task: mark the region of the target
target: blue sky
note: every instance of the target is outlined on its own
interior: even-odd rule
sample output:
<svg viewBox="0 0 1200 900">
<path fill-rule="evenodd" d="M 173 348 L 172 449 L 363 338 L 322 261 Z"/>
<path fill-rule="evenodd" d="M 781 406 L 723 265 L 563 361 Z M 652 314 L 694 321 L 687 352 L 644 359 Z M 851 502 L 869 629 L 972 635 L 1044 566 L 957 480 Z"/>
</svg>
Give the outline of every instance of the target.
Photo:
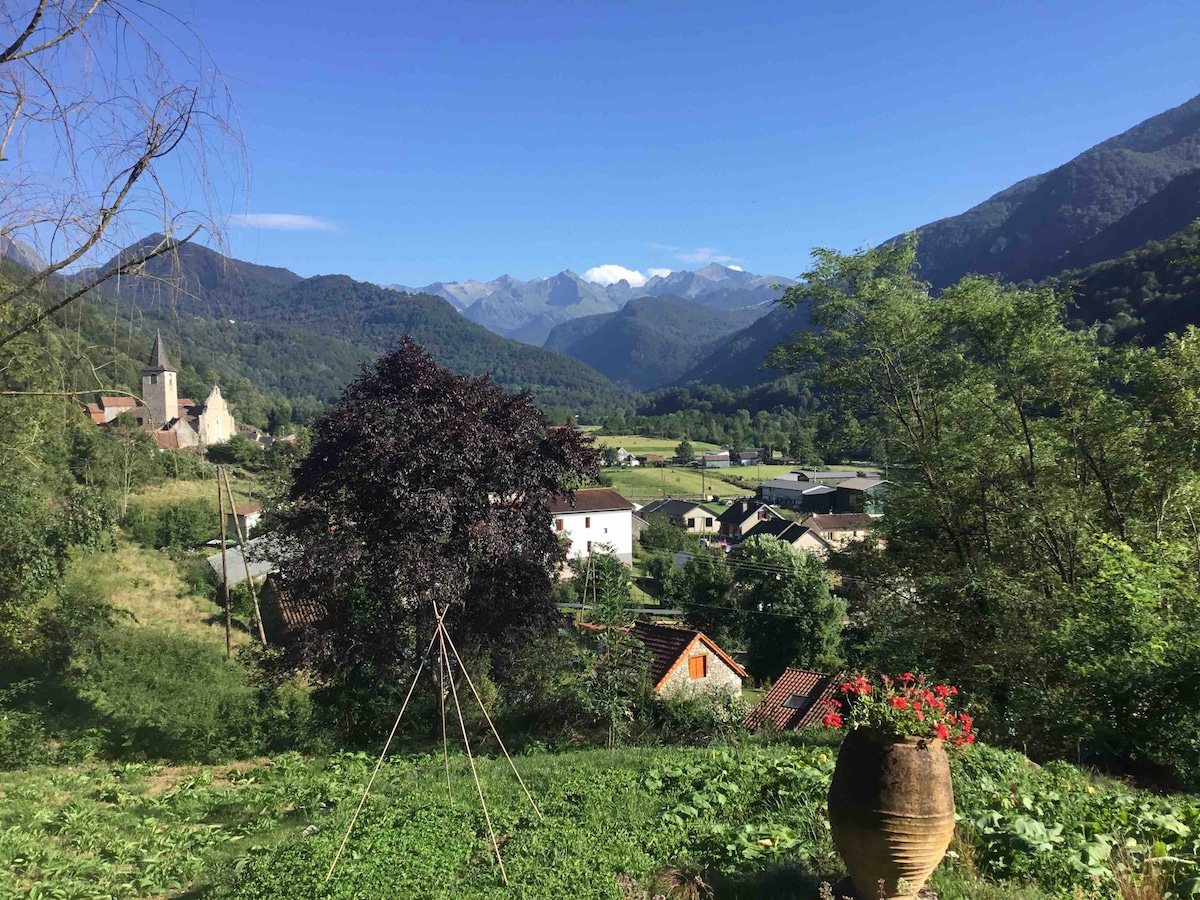
<svg viewBox="0 0 1200 900">
<path fill-rule="evenodd" d="M 1052 168 L 1103 139 L 1200 92 L 1200 69 L 1195 65 L 1200 6 L 1178 0 L 1005 2 L 635 2 L 316 2 L 312 0 L 195 0 L 183 9 L 224 69 L 238 104 L 253 174 L 248 196 L 233 200 L 233 211 L 261 218 L 261 227 L 233 226 L 228 234 L 234 256 L 310 274 L 341 272 L 376 282 L 413 284 L 511 274 L 522 279 L 612 263 L 639 270 L 694 268 L 716 258 L 757 272 L 793 276 L 804 270 L 813 245 L 849 249 L 963 210 L 1023 177 Z"/>
</svg>

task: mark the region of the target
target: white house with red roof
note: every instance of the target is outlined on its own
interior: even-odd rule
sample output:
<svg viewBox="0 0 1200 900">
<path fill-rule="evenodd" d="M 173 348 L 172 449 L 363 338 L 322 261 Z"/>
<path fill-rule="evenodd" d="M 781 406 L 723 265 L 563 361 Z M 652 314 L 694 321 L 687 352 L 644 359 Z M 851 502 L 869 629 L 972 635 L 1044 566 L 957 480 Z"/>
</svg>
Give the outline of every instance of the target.
<svg viewBox="0 0 1200 900">
<path fill-rule="evenodd" d="M 583 557 L 608 547 L 625 564 L 632 564 L 633 552 L 633 504 L 610 488 L 589 488 L 557 496 L 551 502 L 552 528 L 569 542 L 568 558 Z"/>
</svg>

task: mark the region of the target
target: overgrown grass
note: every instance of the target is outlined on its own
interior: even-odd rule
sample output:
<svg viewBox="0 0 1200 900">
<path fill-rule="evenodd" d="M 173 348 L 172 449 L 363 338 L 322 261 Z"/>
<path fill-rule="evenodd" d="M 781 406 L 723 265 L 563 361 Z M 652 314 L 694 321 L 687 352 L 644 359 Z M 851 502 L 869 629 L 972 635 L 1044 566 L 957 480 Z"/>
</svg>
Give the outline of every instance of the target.
<svg viewBox="0 0 1200 900">
<path fill-rule="evenodd" d="M 146 509 L 155 510 L 168 504 L 186 500 L 202 500 L 210 506 L 214 513 L 217 509 L 217 485 L 215 477 L 202 479 L 176 480 L 170 479 L 155 485 L 144 488 L 133 495 L 133 499 L 142 504 Z M 240 478 L 231 474 L 230 480 L 236 503 L 242 503 L 247 501 L 261 493 L 256 481 L 250 478 Z"/>
<path fill-rule="evenodd" d="M 225 635 L 222 610 L 213 600 L 207 590 L 197 590 L 198 584 L 189 584 L 184 575 L 183 566 L 206 566 L 199 553 L 189 562 L 180 563 L 161 552 L 123 543 L 113 552 L 79 555 L 72 560 L 71 576 L 94 587 L 101 600 L 130 615 L 121 623 L 129 627 L 167 630 L 224 647 Z M 235 645 L 239 646 L 249 639 L 243 629 L 234 632 Z"/>
<path fill-rule="evenodd" d="M 344 754 L 325 761 L 288 756 L 231 767 L 167 769 L 134 764 L 0 774 L 0 897 L 206 897 L 239 900 L 330 898 L 634 898 L 664 866 L 702 875 L 716 889 L 715 900 L 817 898 L 819 885 L 843 874 L 829 837 L 824 799 L 837 748 L 795 739 L 724 748 L 594 750 L 518 757 L 517 763 L 545 819 L 533 812 L 502 758 L 479 758 L 478 771 L 511 886 L 502 887 L 467 759 L 460 753 L 450 756 L 450 799 L 440 754 L 393 758 L 384 766 L 331 883 L 323 882 L 373 761 L 364 754 Z M 1107 861 L 1086 873 L 1081 849 L 1119 828 L 1134 867 L 1155 841 L 1173 858 L 1171 881 L 1178 884 L 1195 869 L 1196 798 L 1157 799 L 1114 784 L 1095 783 L 1068 765 L 1035 770 L 1020 755 L 983 749 L 954 767 L 961 826 L 959 840 L 931 883 L 943 900 L 1047 900 L 1052 897 L 1116 897 Z M 1031 821 L 1046 829 L 1040 842 Z"/>
</svg>

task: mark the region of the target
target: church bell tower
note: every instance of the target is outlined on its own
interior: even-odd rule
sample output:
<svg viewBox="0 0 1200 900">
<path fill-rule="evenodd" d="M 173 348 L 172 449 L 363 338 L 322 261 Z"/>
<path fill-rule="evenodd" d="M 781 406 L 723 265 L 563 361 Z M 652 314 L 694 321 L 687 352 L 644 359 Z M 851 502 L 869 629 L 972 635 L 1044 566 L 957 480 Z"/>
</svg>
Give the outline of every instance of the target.
<svg viewBox="0 0 1200 900">
<path fill-rule="evenodd" d="M 156 338 L 148 364 L 142 369 L 142 396 L 153 423 L 160 426 L 166 424 L 178 416 L 178 403 L 177 370 L 171 366 L 166 356 L 160 331 Z"/>
</svg>

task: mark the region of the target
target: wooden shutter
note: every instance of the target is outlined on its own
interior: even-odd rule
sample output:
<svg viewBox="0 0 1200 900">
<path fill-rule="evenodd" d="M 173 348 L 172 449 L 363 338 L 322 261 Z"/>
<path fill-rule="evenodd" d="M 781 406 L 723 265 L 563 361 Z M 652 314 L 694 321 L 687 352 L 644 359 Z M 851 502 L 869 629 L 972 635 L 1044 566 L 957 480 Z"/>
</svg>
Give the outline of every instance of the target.
<svg viewBox="0 0 1200 900">
<path fill-rule="evenodd" d="M 689 677 L 694 680 L 706 677 L 707 673 L 707 655 L 701 655 L 689 658 Z"/>
</svg>

